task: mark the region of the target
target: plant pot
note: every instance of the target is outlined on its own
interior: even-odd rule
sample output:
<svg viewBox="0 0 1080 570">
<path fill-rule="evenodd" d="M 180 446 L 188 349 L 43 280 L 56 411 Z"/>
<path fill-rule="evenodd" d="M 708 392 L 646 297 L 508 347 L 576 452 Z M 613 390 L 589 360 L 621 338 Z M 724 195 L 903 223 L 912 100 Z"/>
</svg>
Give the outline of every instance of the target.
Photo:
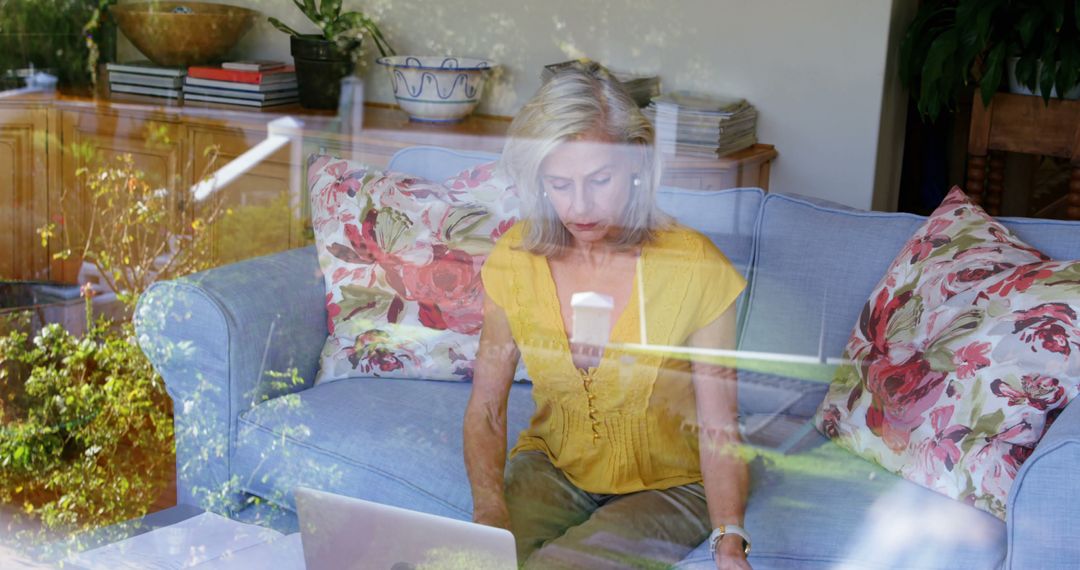
<svg viewBox="0 0 1080 570">
<path fill-rule="evenodd" d="M 1016 68 L 1020 57 L 1010 57 L 1007 62 L 1007 73 L 1010 93 L 1024 95 L 1032 95 L 1041 96 L 1041 88 L 1037 88 L 1034 93 L 1029 89 L 1018 81 L 1016 74 Z M 1073 100 L 1080 99 L 1080 85 L 1076 85 L 1065 94 L 1064 99 Z M 1038 86 L 1041 80 L 1041 76 L 1043 69 L 1043 64 L 1040 60 L 1037 65 L 1036 74 L 1036 85 Z M 1050 98 L 1057 98 L 1058 94 L 1056 86 L 1051 91 Z M 1060 64 L 1060 61 L 1055 67 L 1055 71 Z"/>
<path fill-rule="evenodd" d="M 339 102 L 342 79 L 352 73 L 354 64 L 349 53 L 339 47 L 337 43 L 327 40 L 320 36 L 291 36 L 291 53 L 294 59 L 298 86 L 300 104 L 304 107 L 318 109 L 336 109 Z"/>
</svg>

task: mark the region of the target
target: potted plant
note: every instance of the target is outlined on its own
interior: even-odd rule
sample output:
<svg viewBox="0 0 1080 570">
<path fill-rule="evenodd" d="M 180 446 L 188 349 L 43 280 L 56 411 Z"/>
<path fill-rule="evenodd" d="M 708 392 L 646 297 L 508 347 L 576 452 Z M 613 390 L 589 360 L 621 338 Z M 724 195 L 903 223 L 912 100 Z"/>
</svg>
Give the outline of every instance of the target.
<svg viewBox="0 0 1080 570">
<path fill-rule="evenodd" d="M 1048 103 L 1052 90 L 1063 95 L 1080 84 L 1080 8 L 1075 0 L 926 0 L 909 26 L 901 44 L 900 74 L 904 85 L 911 89 L 921 114 L 934 121 L 943 110 L 953 108 L 963 90 L 977 86 L 984 103 L 988 104 L 1005 79 L 1011 58 L 1015 65 L 1016 82 L 1034 92 L 1039 92 Z"/>
<path fill-rule="evenodd" d="M 0 75 L 3 88 L 22 87 L 20 74 L 25 75 L 31 67 L 56 75 L 63 86 L 84 86 L 96 82 L 96 69 L 99 61 L 110 61 L 115 58 L 116 30 L 114 22 L 108 17 L 107 8 L 116 0 L 24 0 L 19 2 L 0 2 Z"/>
<path fill-rule="evenodd" d="M 296 5 L 322 32 L 314 34 L 302 34 L 274 17 L 268 18 L 272 25 L 291 36 L 291 52 L 294 57 L 299 88 L 299 97 L 302 105 L 311 108 L 336 108 L 340 95 L 341 80 L 352 72 L 357 61 L 361 58 L 364 37 L 369 36 L 383 56 L 395 54 L 374 21 L 362 12 L 355 11 L 342 13 L 340 0 L 293 0 Z"/>
</svg>

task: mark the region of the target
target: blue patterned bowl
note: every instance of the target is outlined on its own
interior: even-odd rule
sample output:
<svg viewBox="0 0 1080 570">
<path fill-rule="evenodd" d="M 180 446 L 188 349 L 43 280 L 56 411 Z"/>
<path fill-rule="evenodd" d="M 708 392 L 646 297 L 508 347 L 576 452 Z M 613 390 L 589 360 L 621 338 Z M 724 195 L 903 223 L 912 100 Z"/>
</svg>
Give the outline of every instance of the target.
<svg viewBox="0 0 1080 570">
<path fill-rule="evenodd" d="M 398 104 L 414 121 L 449 122 L 460 121 L 471 113 L 479 101 L 487 73 L 493 67 L 491 62 L 479 59 L 433 56 L 392 56 L 379 58 L 376 62 L 387 67 L 391 77 L 393 91 Z"/>
</svg>

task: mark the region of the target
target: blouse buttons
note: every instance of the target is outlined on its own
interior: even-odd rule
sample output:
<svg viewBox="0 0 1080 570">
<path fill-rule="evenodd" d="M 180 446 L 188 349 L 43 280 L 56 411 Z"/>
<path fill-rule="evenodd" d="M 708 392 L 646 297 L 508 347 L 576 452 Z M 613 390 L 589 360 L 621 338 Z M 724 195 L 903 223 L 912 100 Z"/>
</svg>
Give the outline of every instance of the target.
<svg viewBox="0 0 1080 570">
<path fill-rule="evenodd" d="M 596 418 L 597 410 L 593 403 L 596 396 L 591 392 L 592 378 L 591 372 L 582 372 L 583 387 L 586 394 L 588 405 L 588 416 L 591 421 L 594 444 L 600 439 L 599 427 L 600 423 Z"/>
</svg>

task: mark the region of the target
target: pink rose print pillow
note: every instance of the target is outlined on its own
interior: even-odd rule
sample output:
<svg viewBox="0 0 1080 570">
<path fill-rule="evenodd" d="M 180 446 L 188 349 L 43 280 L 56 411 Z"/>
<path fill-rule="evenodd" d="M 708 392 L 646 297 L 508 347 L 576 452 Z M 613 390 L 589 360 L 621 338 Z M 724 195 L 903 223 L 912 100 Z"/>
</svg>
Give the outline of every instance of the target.
<svg viewBox="0 0 1080 570">
<path fill-rule="evenodd" d="M 818 428 L 840 445 L 909 480 L 1004 518 L 1007 495 L 1019 468 L 1065 405 L 1077 395 L 1080 371 L 1080 261 L 1053 261 L 1024 243 L 954 188 L 899 254 L 865 306 L 844 353 L 850 364 L 841 366 L 815 418 Z"/>
<path fill-rule="evenodd" d="M 471 169 L 443 184 L 393 172 L 384 172 L 352 161 L 313 155 L 308 167 L 312 217 L 320 264 L 325 277 L 329 335 L 323 350 L 318 382 L 361 376 L 470 381 L 482 323 L 483 291 L 479 270 L 497 238 L 517 220 L 519 202 L 511 186 L 494 176 L 494 164 Z"/>
</svg>

